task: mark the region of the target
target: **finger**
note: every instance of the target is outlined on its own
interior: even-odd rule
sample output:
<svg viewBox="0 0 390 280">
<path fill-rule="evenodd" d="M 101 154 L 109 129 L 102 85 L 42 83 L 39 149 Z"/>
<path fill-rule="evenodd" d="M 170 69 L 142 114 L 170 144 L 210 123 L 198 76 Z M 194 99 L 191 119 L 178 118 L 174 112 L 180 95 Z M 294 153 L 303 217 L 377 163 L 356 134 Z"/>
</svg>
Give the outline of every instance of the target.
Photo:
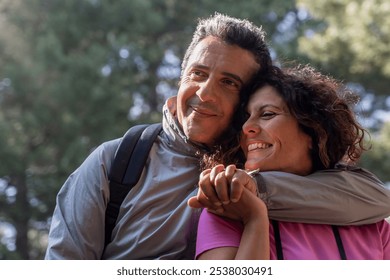
<svg viewBox="0 0 390 280">
<path fill-rule="evenodd" d="M 224 204 L 228 204 L 230 203 L 229 192 L 229 185 L 226 178 L 225 173 L 225 171 L 221 171 L 216 177 L 214 181 L 214 184 L 215 188 L 219 201 L 223 202 L 221 203 Z"/>
<path fill-rule="evenodd" d="M 237 177 L 233 177 L 232 182 L 231 180 L 230 197 L 231 201 L 234 203 L 240 200 L 241 196 L 243 191 L 244 185 Z"/>
<path fill-rule="evenodd" d="M 194 196 L 188 199 L 187 204 L 189 207 L 194 208 L 204 208 L 209 209 L 212 211 L 220 214 L 224 212 L 224 210 L 221 206 L 217 206 L 213 204 L 206 198 L 202 192 L 201 192 L 196 196 Z"/>
<path fill-rule="evenodd" d="M 210 181 L 210 177 L 211 171 L 209 168 L 201 173 L 199 181 L 199 189 L 201 190 L 201 194 L 205 196 L 210 203 L 219 206 L 222 204 L 219 200 L 219 199 L 214 187 L 213 182 Z M 202 196 L 199 196 L 198 199 L 202 199 Z M 198 191 L 198 195 L 200 194 Z"/>
<path fill-rule="evenodd" d="M 213 183 L 215 180 L 217 175 L 221 172 L 225 170 L 225 169 L 224 165 L 220 164 L 212 168 L 211 172 L 210 173 L 210 179 Z"/>
<path fill-rule="evenodd" d="M 192 196 L 194 197 L 189 198 L 187 202 L 187 205 L 192 208 L 202 208 L 204 207 L 202 203 L 198 201 L 197 197 L 196 196 Z"/>
<path fill-rule="evenodd" d="M 237 202 L 241 197 L 244 188 L 248 189 L 252 193 L 256 194 L 257 186 L 255 180 L 246 172 L 242 170 L 237 170 L 233 176 L 233 177 L 231 181 L 231 191 L 230 195 L 232 203 L 233 202 Z"/>
<path fill-rule="evenodd" d="M 225 175 L 228 181 L 231 182 L 232 179 L 237 169 L 235 165 L 232 164 L 232 165 L 227 166 L 225 171 Z"/>
<path fill-rule="evenodd" d="M 207 201 L 207 199 L 204 195 L 201 189 L 199 188 L 198 187 L 197 195 L 189 198 L 187 201 L 187 205 L 193 208 L 202 208 L 206 206 L 207 206 L 207 202 L 205 205 L 205 201 Z"/>
<path fill-rule="evenodd" d="M 198 192 L 197 197 L 196 197 L 199 203 L 205 208 L 212 208 L 217 207 L 212 201 L 211 202 L 199 187 Z"/>
<path fill-rule="evenodd" d="M 232 202 L 236 202 L 240 199 L 242 192 L 243 184 L 242 186 L 241 181 L 237 180 L 238 179 L 232 180 L 241 174 L 238 173 L 240 172 L 235 165 L 229 165 L 226 169 L 225 173 L 230 186 L 230 191 L 229 195 Z"/>
</svg>

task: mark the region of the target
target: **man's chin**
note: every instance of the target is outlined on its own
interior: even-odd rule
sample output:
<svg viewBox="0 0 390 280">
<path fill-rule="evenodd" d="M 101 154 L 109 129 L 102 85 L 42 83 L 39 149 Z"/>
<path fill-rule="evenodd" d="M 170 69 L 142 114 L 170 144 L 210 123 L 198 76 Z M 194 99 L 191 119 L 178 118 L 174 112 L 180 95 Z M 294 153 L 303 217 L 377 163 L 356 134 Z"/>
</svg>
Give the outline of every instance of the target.
<svg viewBox="0 0 390 280">
<path fill-rule="evenodd" d="M 214 139 L 210 139 L 210 138 L 205 136 L 204 133 L 208 129 L 192 129 L 187 131 L 186 130 L 186 135 L 189 140 L 194 143 L 201 146 L 212 146 L 212 144 L 214 141 Z"/>
</svg>

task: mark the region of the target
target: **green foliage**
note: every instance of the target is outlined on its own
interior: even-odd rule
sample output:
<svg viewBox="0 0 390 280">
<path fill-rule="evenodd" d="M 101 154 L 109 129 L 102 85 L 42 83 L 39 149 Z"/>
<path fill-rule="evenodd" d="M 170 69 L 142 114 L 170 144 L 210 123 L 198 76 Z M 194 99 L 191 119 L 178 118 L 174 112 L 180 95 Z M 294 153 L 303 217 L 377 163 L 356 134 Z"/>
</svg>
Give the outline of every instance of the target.
<svg viewBox="0 0 390 280">
<path fill-rule="evenodd" d="M 349 83 L 359 84 L 358 91 L 364 99 L 371 96 L 366 93 L 375 93 L 375 98 L 368 107 L 359 105 L 359 110 L 363 111 L 366 117 L 372 118 L 371 114 L 379 109 L 389 110 L 390 54 L 390 17 L 390 1 L 382 0 L 320 0 L 316 1 L 300 0 L 297 3 L 298 8 L 308 11 L 310 16 L 303 21 L 300 27 L 302 31 L 302 36 L 298 38 L 298 52 L 302 60 L 309 61 L 324 71 Z M 361 165 L 374 173 L 383 181 L 390 182 L 389 172 L 390 168 L 390 127 L 388 122 L 382 126 L 374 125 L 370 128 L 372 132 L 372 148 L 362 155 Z"/>
<path fill-rule="evenodd" d="M 372 147 L 370 150 L 363 154 L 361 161 L 361 166 L 371 171 L 385 182 L 390 185 L 390 172 L 389 174 L 390 166 L 390 122 L 387 122 L 379 133 L 379 135 L 372 139 L 371 146 Z"/>
<path fill-rule="evenodd" d="M 316 1 L 300 0 L 296 2 L 300 8 L 307 9 L 313 17 L 313 21 L 306 26 L 306 36 L 299 38 L 299 49 L 301 53 L 307 55 L 310 60 L 316 62 L 324 70 L 347 81 L 363 84 L 366 89 L 378 95 L 389 96 L 390 64 L 390 2 L 386 0 L 320 0 Z"/>
</svg>

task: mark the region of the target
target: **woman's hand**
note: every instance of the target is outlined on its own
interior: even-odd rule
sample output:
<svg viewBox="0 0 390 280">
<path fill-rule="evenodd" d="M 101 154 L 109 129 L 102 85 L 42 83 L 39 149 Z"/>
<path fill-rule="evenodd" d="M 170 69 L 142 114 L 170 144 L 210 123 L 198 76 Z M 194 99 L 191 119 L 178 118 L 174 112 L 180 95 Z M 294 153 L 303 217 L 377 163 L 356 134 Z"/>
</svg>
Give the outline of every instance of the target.
<svg viewBox="0 0 390 280">
<path fill-rule="evenodd" d="M 225 211 L 222 206 L 239 201 L 245 188 L 254 194 L 257 194 L 257 186 L 256 182 L 245 170 L 237 169 L 235 165 L 230 165 L 225 168 L 223 165 L 217 165 L 216 167 L 203 171 L 200 176 L 198 193 L 196 197 L 193 197 L 188 200 L 188 206 L 195 208 L 200 208 L 204 207 L 218 213 L 221 213 Z"/>
</svg>

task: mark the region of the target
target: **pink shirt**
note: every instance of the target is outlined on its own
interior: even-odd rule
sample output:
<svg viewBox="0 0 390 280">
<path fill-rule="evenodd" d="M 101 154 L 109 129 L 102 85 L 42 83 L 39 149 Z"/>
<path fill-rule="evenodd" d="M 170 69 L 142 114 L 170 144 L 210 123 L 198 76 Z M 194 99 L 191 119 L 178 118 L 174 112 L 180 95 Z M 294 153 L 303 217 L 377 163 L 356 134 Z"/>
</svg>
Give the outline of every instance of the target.
<svg viewBox="0 0 390 280">
<path fill-rule="evenodd" d="M 283 252 L 285 260 L 336 260 L 341 258 L 331 226 L 318 224 L 308 224 L 285 222 L 279 222 L 280 233 Z M 378 223 L 361 226 L 348 226 L 338 227 L 346 254 L 348 260 L 390 260 L 390 224 L 384 221 Z M 242 224 L 239 222 L 223 218 L 203 210 L 200 218 L 198 229 L 196 251 L 198 257 L 201 253 L 214 248 L 230 246 L 235 247 L 239 246 L 241 236 L 243 228 Z M 273 228 L 270 222 L 270 243 L 271 259 L 277 259 L 276 254 L 274 234 Z"/>
</svg>

